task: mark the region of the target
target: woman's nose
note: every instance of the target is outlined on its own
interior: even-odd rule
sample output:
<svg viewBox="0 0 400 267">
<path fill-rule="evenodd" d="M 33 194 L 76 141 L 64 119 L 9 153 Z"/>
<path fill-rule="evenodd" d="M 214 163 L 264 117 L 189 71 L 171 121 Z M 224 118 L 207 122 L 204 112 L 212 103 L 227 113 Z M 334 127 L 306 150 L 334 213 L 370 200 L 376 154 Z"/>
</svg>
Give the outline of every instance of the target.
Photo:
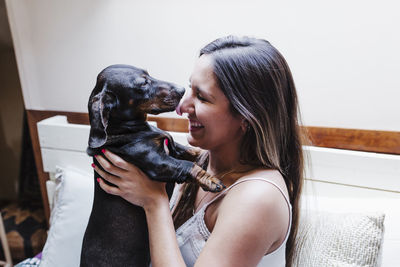
<svg viewBox="0 0 400 267">
<path fill-rule="evenodd" d="M 181 116 L 184 113 L 190 113 L 194 111 L 194 108 L 191 99 L 192 98 L 188 95 L 190 94 L 185 94 L 183 98 L 181 100 L 177 108 L 176 109 L 176 113 Z"/>
</svg>

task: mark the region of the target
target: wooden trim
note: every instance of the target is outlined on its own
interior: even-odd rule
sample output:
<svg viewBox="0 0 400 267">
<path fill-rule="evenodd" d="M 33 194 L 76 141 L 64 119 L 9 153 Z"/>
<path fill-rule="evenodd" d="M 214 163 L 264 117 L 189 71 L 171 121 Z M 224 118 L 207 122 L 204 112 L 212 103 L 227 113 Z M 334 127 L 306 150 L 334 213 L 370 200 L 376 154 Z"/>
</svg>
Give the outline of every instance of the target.
<svg viewBox="0 0 400 267">
<path fill-rule="evenodd" d="M 370 152 L 394 154 L 400 154 L 400 132 L 351 129 L 316 127 L 302 127 L 304 133 L 307 133 L 310 143 L 314 146 L 363 151 Z M 68 122 L 76 124 L 89 124 L 88 113 L 57 111 L 27 110 L 28 123 L 32 142 L 43 202 L 45 209 L 45 214 L 48 221 L 50 213 L 46 187 L 46 182 L 49 178 L 48 173 L 43 172 L 43 168 L 40 148 L 36 123 L 42 120 L 57 115 L 63 115 L 67 116 Z M 188 132 L 188 120 L 184 118 L 169 118 L 152 116 L 148 116 L 148 121 L 156 121 L 160 129 L 178 132 Z"/>
<path fill-rule="evenodd" d="M 162 117 L 148 116 L 148 121 L 156 121 L 157 123 L 157 127 L 161 129 L 166 131 L 183 132 L 188 132 L 188 120 L 185 118 L 168 118 Z"/>
<path fill-rule="evenodd" d="M 306 127 L 310 141 L 313 146 L 333 148 L 352 150 L 371 152 L 393 154 L 400 154 L 400 132 L 352 129 L 315 127 Z"/>
</svg>

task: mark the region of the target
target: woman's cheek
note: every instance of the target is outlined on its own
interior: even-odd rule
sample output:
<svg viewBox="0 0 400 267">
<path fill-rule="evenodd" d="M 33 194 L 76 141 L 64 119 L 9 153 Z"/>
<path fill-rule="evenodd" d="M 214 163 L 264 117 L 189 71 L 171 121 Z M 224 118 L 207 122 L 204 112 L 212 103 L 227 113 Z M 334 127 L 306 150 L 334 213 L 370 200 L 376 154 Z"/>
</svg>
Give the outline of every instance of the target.
<svg viewBox="0 0 400 267">
<path fill-rule="evenodd" d="M 196 106 L 196 116 L 199 121 L 203 124 L 207 123 L 210 119 L 215 118 L 219 114 L 205 104 L 198 104 L 200 105 Z"/>
</svg>

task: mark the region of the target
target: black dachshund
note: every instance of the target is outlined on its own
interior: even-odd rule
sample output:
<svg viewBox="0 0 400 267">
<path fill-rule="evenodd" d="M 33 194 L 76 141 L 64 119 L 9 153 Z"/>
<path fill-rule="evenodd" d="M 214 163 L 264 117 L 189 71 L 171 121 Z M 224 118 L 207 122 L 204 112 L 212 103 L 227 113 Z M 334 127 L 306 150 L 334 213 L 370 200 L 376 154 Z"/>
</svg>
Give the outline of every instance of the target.
<svg viewBox="0 0 400 267">
<path fill-rule="evenodd" d="M 193 163 L 198 156 L 198 151 L 175 143 L 169 134 L 157 128 L 150 125 L 146 122 L 146 114 L 157 114 L 175 109 L 184 93 L 185 89 L 171 83 L 154 79 L 144 70 L 128 65 L 112 65 L 103 70 L 98 76 L 96 85 L 90 96 L 88 106 L 90 123 L 91 127 L 87 152 L 90 156 L 99 155 L 103 148 L 115 153 L 127 161 L 133 163 L 148 175 L 150 179 L 167 182 L 167 192 L 170 197 L 175 183 L 192 182 L 197 183 L 205 190 L 216 192 L 224 188 L 223 184 L 216 178 L 208 174 L 200 167 Z M 118 196 L 106 194 L 95 181 L 94 201 L 92 210 L 84 237 L 81 256 L 81 266 L 116 266 L 120 267 L 127 266 L 140 267 L 149 266 L 150 258 L 147 226 L 144 210 L 138 206 L 134 206 Z M 164 149 L 164 139 L 168 139 L 168 154 Z M 100 167 L 94 156 L 93 161 Z M 100 177 L 95 173 L 95 178 Z"/>
</svg>

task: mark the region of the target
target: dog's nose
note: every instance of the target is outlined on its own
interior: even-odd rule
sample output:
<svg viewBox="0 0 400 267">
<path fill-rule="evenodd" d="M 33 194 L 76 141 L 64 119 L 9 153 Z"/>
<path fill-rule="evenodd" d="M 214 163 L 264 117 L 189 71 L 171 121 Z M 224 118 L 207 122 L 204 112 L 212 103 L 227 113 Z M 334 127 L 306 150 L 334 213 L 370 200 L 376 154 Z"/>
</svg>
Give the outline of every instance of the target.
<svg viewBox="0 0 400 267">
<path fill-rule="evenodd" d="M 183 96 L 185 92 L 185 88 L 183 87 L 178 87 L 177 90 L 176 90 L 180 97 L 184 97 Z"/>
</svg>

